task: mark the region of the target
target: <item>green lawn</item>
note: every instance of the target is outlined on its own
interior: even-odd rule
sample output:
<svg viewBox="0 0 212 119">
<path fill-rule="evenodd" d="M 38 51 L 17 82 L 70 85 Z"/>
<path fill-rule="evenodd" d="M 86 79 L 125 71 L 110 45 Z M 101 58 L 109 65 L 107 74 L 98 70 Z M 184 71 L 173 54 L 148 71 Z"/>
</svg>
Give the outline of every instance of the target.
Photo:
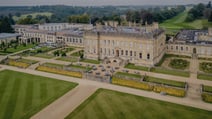
<svg viewBox="0 0 212 119">
<path fill-rule="evenodd" d="M 71 54 L 71 56 L 79 57 L 83 54 L 84 50 L 82 50 Z"/>
<path fill-rule="evenodd" d="M 34 64 L 38 62 L 38 61 L 26 59 L 20 58 L 22 59 L 20 59 L 17 61 L 23 62 L 29 64 Z"/>
<path fill-rule="evenodd" d="M 161 26 L 159 27 L 165 28 L 167 31 L 166 30 L 167 34 L 173 34 L 177 33 L 180 29 L 201 29 L 205 27 L 212 27 L 212 23 L 210 23 L 206 20 L 208 19 L 199 19 L 192 22 L 185 22 L 185 20 L 188 14 L 189 9 L 186 10 L 178 15 L 174 17 L 171 19 L 167 20 L 159 25 Z"/>
<path fill-rule="evenodd" d="M 212 75 L 206 74 L 199 74 L 198 73 L 197 78 L 203 80 L 207 80 L 212 81 Z"/>
<path fill-rule="evenodd" d="M 142 77 L 142 76 L 138 74 L 134 74 L 122 72 L 118 72 L 113 76 L 119 76 L 117 77 L 121 76 L 125 76 L 131 78 L 129 77 L 141 79 Z"/>
<path fill-rule="evenodd" d="M 23 45 L 19 45 L 15 50 L 13 47 L 7 49 L 6 52 L 0 50 L 0 53 L 2 53 L 6 55 L 7 54 L 13 53 L 24 50 L 35 47 L 37 45 L 33 44 L 29 44 L 24 47 Z"/>
<path fill-rule="evenodd" d="M 78 60 L 78 58 L 72 57 L 60 57 L 55 60 L 58 60 L 71 62 L 77 62 Z"/>
<path fill-rule="evenodd" d="M 205 92 L 209 92 L 212 93 L 212 86 L 208 86 L 204 85 L 203 88 L 204 93 Z"/>
<path fill-rule="evenodd" d="M 86 71 L 87 70 L 88 71 L 92 69 L 91 67 L 87 67 L 78 65 L 71 65 L 67 66 L 75 69 L 78 69 L 82 71 Z"/>
<path fill-rule="evenodd" d="M 61 64 L 49 63 L 45 63 L 42 65 L 50 67 L 62 68 L 61 69 L 65 66 Z"/>
<path fill-rule="evenodd" d="M 172 70 L 161 68 L 152 68 L 151 71 L 152 72 L 165 74 L 179 76 L 185 77 L 189 77 L 190 75 L 190 73 L 185 71 Z"/>
<path fill-rule="evenodd" d="M 44 77 L 17 72 L 8 70 L 5 70 L 0 72 L 0 104 L 1 108 L 0 109 L 0 119 L 27 119 L 31 117 L 33 115 L 38 112 L 46 106 L 70 90 L 74 88 L 77 84 L 72 83 Z"/>
<path fill-rule="evenodd" d="M 145 79 L 145 81 L 154 83 L 167 85 L 177 87 L 184 88 L 185 86 L 185 82 L 182 82 L 169 80 L 158 78 L 153 77 L 149 76 L 145 77 L 144 81 Z"/>
<path fill-rule="evenodd" d="M 94 64 L 100 64 L 100 61 L 96 60 L 88 59 L 83 59 L 79 61 L 82 62 Z"/>
<path fill-rule="evenodd" d="M 33 56 L 43 58 L 50 59 L 54 57 L 54 55 L 51 55 L 46 53 L 39 53 Z"/>
<path fill-rule="evenodd" d="M 135 64 L 132 64 L 131 63 L 127 64 L 124 68 L 132 69 L 139 70 L 148 71 L 149 67 L 139 66 L 135 66 Z"/>
<path fill-rule="evenodd" d="M 112 90 L 99 89 L 90 97 L 68 116 L 67 115 L 66 119 L 211 119 L 212 112 L 191 107 L 181 105 L 162 101 L 152 99 L 133 95 L 128 94 L 119 92 L 111 91 Z"/>
</svg>

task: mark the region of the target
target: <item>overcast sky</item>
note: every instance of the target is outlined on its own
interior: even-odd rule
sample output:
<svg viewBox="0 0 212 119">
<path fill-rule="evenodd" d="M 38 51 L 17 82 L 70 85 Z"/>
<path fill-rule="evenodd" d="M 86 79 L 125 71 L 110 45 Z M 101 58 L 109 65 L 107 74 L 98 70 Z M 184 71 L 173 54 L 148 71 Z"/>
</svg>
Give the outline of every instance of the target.
<svg viewBox="0 0 212 119">
<path fill-rule="evenodd" d="M 33 5 L 61 5 L 86 6 L 91 6 L 108 5 L 170 5 L 183 4 L 198 3 L 202 2 L 206 3 L 211 0 L 0 0 L 0 6 L 18 6 Z"/>
</svg>

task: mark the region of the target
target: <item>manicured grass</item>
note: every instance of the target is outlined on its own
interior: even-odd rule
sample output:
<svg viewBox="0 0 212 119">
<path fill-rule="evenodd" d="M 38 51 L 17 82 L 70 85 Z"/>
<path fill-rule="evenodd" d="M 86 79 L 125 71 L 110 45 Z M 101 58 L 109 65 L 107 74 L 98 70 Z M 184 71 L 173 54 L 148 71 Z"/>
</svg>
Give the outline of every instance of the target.
<svg viewBox="0 0 212 119">
<path fill-rule="evenodd" d="M 205 27 L 211 27 L 212 25 L 212 23 L 208 22 L 207 19 L 199 19 L 192 22 L 185 22 L 185 20 L 188 14 L 189 9 L 186 10 L 175 17 L 174 17 L 171 19 L 167 20 L 159 25 L 161 26 L 159 27 L 162 27 L 166 29 L 166 33 L 169 34 L 173 34 L 173 35 L 179 31 L 181 29 L 201 29 Z"/>
<path fill-rule="evenodd" d="M 71 56 L 80 57 L 83 53 L 85 51 L 82 50 L 71 54 Z"/>
<path fill-rule="evenodd" d="M 132 69 L 139 70 L 148 71 L 149 67 L 139 66 L 135 66 L 135 64 L 132 64 L 131 63 L 127 64 L 124 68 Z"/>
<path fill-rule="evenodd" d="M 43 53 L 39 53 L 33 56 L 43 58 L 50 59 L 54 57 L 54 56 L 49 54 Z"/>
<path fill-rule="evenodd" d="M 94 64 L 100 64 L 100 61 L 96 60 L 88 59 L 83 59 L 79 61 L 82 62 Z"/>
<path fill-rule="evenodd" d="M 76 109 L 71 114 L 66 117 L 66 119 L 204 119 L 209 119 L 211 118 L 211 114 L 212 112 L 191 107 L 181 105 L 162 101 L 157 100 L 143 97 L 133 95 L 119 92 L 111 91 L 112 90 L 99 89 Z"/>
<path fill-rule="evenodd" d="M 170 67 L 174 69 L 179 69 L 183 70 L 187 68 L 188 67 L 190 63 L 186 60 L 180 59 L 172 59 L 169 64 Z"/>
<path fill-rule="evenodd" d="M 62 68 L 61 69 L 65 66 L 61 64 L 49 63 L 45 63 L 42 65 L 50 67 Z"/>
<path fill-rule="evenodd" d="M 35 47 L 37 45 L 33 44 L 29 44 L 24 47 L 23 45 L 16 46 L 18 47 L 15 49 L 12 47 L 8 48 L 6 51 L 6 52 L 0 50 L 0 53 L 2 53 L 6 55 L 7 54 L 13 53 L 24 50 Z"/>
<path fill-rule="evenodd" d="M 190 75 L 190 73 L 185 71 L 184 71 L 170 70 L 162 68 L 152 68 L 151 71 L 152 72 L 165 74 L 179 76 L 185 77 L 189 77 Z"/>
<path fill-rule="evenodd" d="M 38 62 L 38 61 L 26 59 L 21 58 L 21 59 L 18 60 L 18 61 L 30 64 L 34 64 Z"/>
<path fill-rule="evenodd" d="M 199 74 L 198 73 L 197 78 L 203 80 L 207 80 L 212 81 L 212 75 L 206 74 Z"/>
<path fill-rule="evenodd" d="M 78 65 L 69 65 L 68 67 L 74 68 L 77 69 L 84 71 L 88 70 L 86 71 L 88 71 L 92 69 L 91 67 L 87 67 Z"/>
<path fill-rule="evenodd" d="M 31 117 L 33 115 L 38 112 L 46 106 L 70 90 L 74 88 L 77 84 L 58 80 L 44 77 L 17 72 L 8 70 L 5 70 L 0 72 L 0 106 L 1 104 L 0 113 L 0 119 L 27 119 Z"/>
<path fill-rule="evenodd" d="M 142 76 L 138 74 L 134 74 L 122 72 L 118 72 L 113 76 L 119 76 L 117 77 L 122 76 L 130 78 L 136 78 L 141 79 L 142 77 Z"/>
<path fill-rule="evenodd" d="M 144 81 L 155 83 L 160 84 L 164 84 L 165 85 L 177 87 L 184 88 L 185 86 L 185 82 L 182 82 L 169 80 L 158 78 L 153 77 L 149 76 L 148 76 L 144 78 Z"/>
<path fill-rule="evenodd" d="M 77 62 L 79 60 L 77 58 L 73 57 L 60 57 L 55 60 L 58 60 L 71 62 Z"/>
<path fill-rule="evenodd" d="M 208 86 L 204 85 L 203 88 L 204 93 L 205 92 L 209 92 L 212 93 L 212 86 Z"/>
</svg>

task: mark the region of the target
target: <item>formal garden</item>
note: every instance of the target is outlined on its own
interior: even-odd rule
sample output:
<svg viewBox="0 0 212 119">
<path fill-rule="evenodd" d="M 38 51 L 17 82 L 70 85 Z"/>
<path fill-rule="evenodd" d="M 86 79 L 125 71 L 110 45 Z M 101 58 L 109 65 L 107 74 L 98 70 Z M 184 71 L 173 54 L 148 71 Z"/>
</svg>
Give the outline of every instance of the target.
<svg viewBox="0 0 212 119">
<path fill-rule="evenodd" d="M 22 68 L 26 68 L 33 64 L 37 63 L 39 61 L 31 60 L 22 58 L 18 57 L 20 58 L 14 58 L 14 59 L 12 58 L 8 58 L 2 61 L 1 63 L 4 64 L 17 67 Z"/>
<path fill-rule="evenodd" d="M 211 75 L 212 71 L 212 63 L 210 62 L 202 62 L 199 64 L 199 68 L 200 72 L 199 71 L 197 77 L 198 79 L 207 80 L 212 80 L 212 73 Z"/>
<path fill-rule="evenodd" d="M 0 71 L 0 106 L 1 104 L 0 113 L 0 118 L 3 119 L 28 119 L 35 114 L 40 111 L 45 107 L 63 95 L 72 89 L 77 86 L 77 84 L 68 82 L 40 76 L 34 75 L 8 70 L 2 70 L 4 71 Z"/>
<path fill-rule="evenodd" d="M 162 101 L 157 100 L 139 96 L 108 90 L 104 89 L 99 89 L 71 113 L 64 119 L 97 119 L 101 118 L 108 119 L 160 119 L 209 119 L 211 118 L 211 111 L 208 111 L 196 108 L 181 105 Z"/>
<path fill-rule="evenodd" d="M 15 40 L 8 43 L 4 43 L 3 41 L 0 45 L 0 55 L 6 55 L 17 52 L 24 50 L 26 50 L 30 48 L 32 48 L 38 45 L 34 43 L 32 44 L 28 44 L 22 43 L 24 44 L 19 44 L 18 41 Z"/>
<path fill-rule="evenodd" d="M 189 67 L 189 62 L 187 60 L 179 59 L 172 59 L 169 64 L 170 67 L 174 69 L 177 69 L 184 70 Z"/>
<path fill-rule="evenodd" d="M 144 90 L 151 91 L 158 93 L 161 93 L 165 95 L 168 95 L 180 97 L 184 97 L 186 94 L 186 85 L 188 85 L 184 82 L 175 81 L 162 79 L 153 77 L 146 76 L 142 76 L 139 74 L 133 74 L 121 72 L 118 72 L 113 75 L 112 82 L 112 84 L 121 85 Z"/>
</svg>

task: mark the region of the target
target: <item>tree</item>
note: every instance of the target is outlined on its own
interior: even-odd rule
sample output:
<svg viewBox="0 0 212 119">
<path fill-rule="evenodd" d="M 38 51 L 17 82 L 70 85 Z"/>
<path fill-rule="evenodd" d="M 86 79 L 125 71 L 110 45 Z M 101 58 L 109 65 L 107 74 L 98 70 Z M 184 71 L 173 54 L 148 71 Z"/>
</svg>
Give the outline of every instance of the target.
<svg viewBox="0 0 212 119">
<path fill-rule="evenodd" d="M 206 7 L 209 8 L 211 8 L 211 2 L 210 0 Z"/>
<path fill-rule="evenodd" d="M 187 22 L 191 22 L 195 20 L 193 14 L 188 14 L 185 21 Z"/>
<path fill-rule="evenodd" d="M 211 11 L 209 18 L 208 17 L 208 22 L 212 22 L 212 13 Z"/>
<path fill-rule="evenodd" d="M 4 32 L 7 33 L 13 33 L 14 31 L 14 30 L 9 22 L 9 18 L 7 17 L 2 17 L 0 20 L 0 33 Z"/>
<path fill-rule="evenodd" d="M 148 24 L 152 24 L 153 22 L 153 17 L 151 13 L 147 11 L 141 11 L 142 25 L 145 25 L 147 23 Z"/>
<path fill-rule="evenodd" d="M 132 22 L 133 22 L 133 20 L 134 12 L 130 10 L 128 10 L 126 14 L 126 17 L 127 21 Z"/>
</svg>

